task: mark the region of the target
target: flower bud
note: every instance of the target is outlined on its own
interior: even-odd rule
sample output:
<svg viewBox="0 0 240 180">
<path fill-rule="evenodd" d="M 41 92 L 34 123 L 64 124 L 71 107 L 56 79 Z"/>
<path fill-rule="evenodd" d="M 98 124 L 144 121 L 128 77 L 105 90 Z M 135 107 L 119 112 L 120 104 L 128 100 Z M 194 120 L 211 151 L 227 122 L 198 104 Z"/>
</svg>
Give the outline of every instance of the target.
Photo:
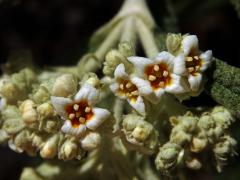
<svg viewBox="0 0 240 180">
<path fill-rule="evenodd" d="M 81 84 L 87 83 L 92 85 L 93 86 L 97 88 L 100 86 L 100 81 L 98 77 L 95 73 L 88 73 L 86 74 L 82 77 Z"/>
<path fill-rule="evenodd" d="M 204 150 L 208 144 L 207 138 L 201 137 L 193 137 L 191 144 L 191 147 L 190 148 L 192 152 L 198 153 Z"/>
<path fill-rule="evenodd" d="M 125 67 L 127 72 L 129 72 L 131 70 L 132 66 L 128 61 L 125 56 L 118 51 L 116 50 L 113 50 L 109 51 L 106 55 L 106 56 L 103 69 L 103 73 L 107 76 L 112 76 L 116 68 L 119 64 L 123 63 Z"/>
<path fill-rule="evenodd" d="M 58 158 L 61 159 L 66 160 L 70 160 L 76 157 L 78 152 L 78 148 L 79 150 L 78 144 L 75 138 L 71 137 L 73 138 L 67 138 L 61 146 L 58 153 Z"/>
<path fill-rule="evenodd" d="M 59 134 L 56 134 L 52 136 L 48 139 L 47 140 L 40 151 L 40 154 L 42 158 L 44 158 L 48 159 L 52 158 L 57 154 L 58 148 Z"/>
<path fill-rule="evenodd" d="M 84 136 L 80 141 L 81 147 L 85 150 L 90 151 L 97 148 L 97 146 L 98 148 L 101 142 L 101 138 L 99 133 L 94 132 L 90 132 Z"/>
<path fill-rule="evenodd" d="M 181 34 L 174 34 L 170 33 L 167 35 L 166 42 L 166 46 L 168 50 L 171 54 L 177 55 L 181 49 L 181 43 L 183 38 Z"/>
<path fill-rule="evenodd" d="M 67 97 L 72 95 L 76 93 L 77 89 L 77 84 L 78 86 L 77 80 L 75 76 L 71 74 L 65 74 L 57 78 L 53 86 L 52 91 L 52 95 L 54 96 Z"/>
<path fill-rule="evenodd" d="M 2 113 L 2 117 L 4 120 L 2 127 L 9 135 L 18 133 L 19 132 L 25 127 L 25 125 L 22 120 L 21 118 L 21 114 L 19 110 L 16 106 L 5 106 L 7 107 L 3 109 L 1 113 Z"/>
<path fill-rule="evenodd" d="M 134 56 L 135 54 L 135 50 L 133 45 L 132 45 L 128 42 L 123 42 L 122 44 L 121 42 L 118 46 L 119 52 L 125 56 L 125 57 Z"/>
<path fill-rule="evenodd" d="M 217 106 L 219 107 L 216 107 L 212 110 L 211 115 L 214 120 L 216 123 L 216 124 L 225 129 L 227 129 L 235 120 L 232 116 L 230 112 L 225 108 L 221 106 Z"/>
<path fill-rule="evenodd" d="M 199 160 L 199 159 L 191 157 L 189 158 L 187 158 L 189 159 L 185 161 L 186 165 L 189 169 L 196 170 L 197 170 L 201 169 L 202 165 L 202 164 Z"/>
<path fill-rule="evenodd" d="M 40 105 L 37 107 L 37 112 L 40 117 L 44 119 L 47 118 L 48 118 L 54 115 L 54 111 L 53 106 L 49 103 L 44 103 Z"/>
<path fill-rule="evenodd" d="M 20 106 L 19 108 L 22 114 L 22 118 L 23 122 L 27 125 L 31 125 L 36 124 L 38 120 L 37 115 L 37 111 L 36 111 L 34 102 L 31 100 L 25 100 Z"/>
<path fill-rule="evenodd" d="M 155 160 L 155 164 L 157 169 L 166 174 L 169 174 L 180 162 L 181 164 L 182 159 L 184 155 L 184 152 L 180 145 L 176 145 L 178 144 L 168 142 L 161 147 L 160 146 L 159 152 Z"/>
<path fill-rule="evenodd" d="M 45 102 L 49 100 L 50 99 L 50 95 L 49 92 L 46 87 L 39 85 L 41 86 L 37 89 L 35 91 L 31 96 L 31 99 L 38 104 L 44 103 Z"/>
</svg>

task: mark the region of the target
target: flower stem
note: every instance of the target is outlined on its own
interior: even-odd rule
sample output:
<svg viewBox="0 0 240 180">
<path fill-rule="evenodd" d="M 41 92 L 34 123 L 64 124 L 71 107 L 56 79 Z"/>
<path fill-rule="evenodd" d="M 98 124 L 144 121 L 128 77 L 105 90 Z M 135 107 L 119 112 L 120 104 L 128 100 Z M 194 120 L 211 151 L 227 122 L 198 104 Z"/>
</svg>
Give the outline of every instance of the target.
<svg viewBox="0 0 240 180">
<path fill-rule="evenodd" d="M 86 56 L 82 58 L 81 59 L 78 64 L 79 74 L 80 77 L 86 73 L 89 72 L 94 72 L 98 70 L 101 66 L 103 61 L 104 61 L 104 57 L 109 50 L 116 45 L 119 39 L 120 34 L 121 34 L 123 23 L 121 22 L 119 22 L 114 28 L 101 45 L 92 56 L 86 57 Z"/>
<path fill-rule="evenodd" d="M 158 48 L 154 39 L 153 33 L 146 25 L 141 19 L 137 19 L 137 20 L 136 24 L 138 33 L 140 37 L 141 43 L 143 46 L 145 52 L 147 56 L 147 57 L 152 58 L 156 57 L 159 51 L 158 52 Z"/>
</svg>

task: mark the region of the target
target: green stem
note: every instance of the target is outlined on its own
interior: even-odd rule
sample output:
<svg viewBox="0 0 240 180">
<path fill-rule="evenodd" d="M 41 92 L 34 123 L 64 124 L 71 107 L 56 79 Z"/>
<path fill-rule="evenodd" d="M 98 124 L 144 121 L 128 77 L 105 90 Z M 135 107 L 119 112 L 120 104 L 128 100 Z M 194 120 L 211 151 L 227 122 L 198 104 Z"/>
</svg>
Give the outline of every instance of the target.
<svg viewBox="0 0 240 180">
<path fill-rule="evenodd" d="M 114 28 L 101 45 L 92 56 L 88 58 L 84 57 L 79 61 L 78 67 L 79 71 L 79 75 L 80 77 L 89 72 L 96 72 L 101 66 L 104 60 L 104 57 L 109 50 L 116 45 L 119 39 L 120 34 L 121 34 L 123 23 L 121 22 L 119 22 Z"/>
<path fill-rule="evenodd" d="M 136 25 L 139 36 L 145 52 L 147 56 L 147 57 L 152 58 L 156 57 L 159 51 L 158 52 L 158 48 L 154 39 L 153 33 L 146 25 L 141 19 L 137 19 Z"/>
<path fill-rule="evenodd" d="M 136 17 L 132 16 L 128 18 L 127 17 L 124 23 L 124 26 L 122 34 L 120 41 L 120 42 L 124 43 L 122 42 L 129 42 L 135 47 L 136 42 L 136 38 L 135 23 L 135 18 Z"/>
</svg>

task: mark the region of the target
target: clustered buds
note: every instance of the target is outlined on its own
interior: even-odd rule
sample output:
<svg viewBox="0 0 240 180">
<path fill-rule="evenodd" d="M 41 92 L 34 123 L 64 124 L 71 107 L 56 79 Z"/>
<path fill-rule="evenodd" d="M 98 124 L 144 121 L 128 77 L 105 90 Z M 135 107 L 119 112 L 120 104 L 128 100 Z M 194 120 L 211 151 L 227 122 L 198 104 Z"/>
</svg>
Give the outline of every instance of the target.
<svg viewBox="0 0 240 180">
<path fill-rule="evenodd" d="M 68 160 L 76 158 L 80 159 L 84 156 L 85 152 L 98 148 L 101 142 L 101 134 L 95 129 L 108 118 L 110 112 L 104 109 L 93 107 L 99 97 L 99 92 L 100 82 L 95 74 L 87 74 L 79 81 L 76 75 L 68 73 L 59 73 L 43 72 L 38 75 L 33 73 L 30 69 L 25 69 L 17 73 L 3 78 L 0 85 L 1 101 L 1 142 L 8 141 L 9 147 L 13 150 L 20 153 L 25 152 L 31 155 L 36 155 L 39 150 L 40 157 L 48 159 L 58 156 L 59 159 Z M 77 124 L 84 125 L 80 127 L 81 133 L 78 129 Z M 77 91 L 81 83 L 80 91 Z"/>
<path fill-rule="evenodd" d="M 219 106 L 214 108 L 209 112 L 204 112 L 200 117 L 194 116 L 191 112 L 187 112 L 184 116 L 172 117 L 170 118 L 170 122 L 173 127 L 170 136 L 169 142 L 160 147 L 159 152 L 156 158 L 156 167 L 161 171 L 168 174 L 171 174 L 173 169 L 185 163 L 185 167 L 195 170 L 197 170 L 203 167 L 201 157 L 201 152 L 210 152 L 209 154 L 214 154 L 216 165 L 217 170 L 221 171 L 222 167 L 226 164 L 228 159 L 236 154 L 235 150 L 236 146 L 236 142 L 230 135 L 228 131 L 229 126 L 234 122 L 234 118 L 231 115 L 228 110 L 223 107 Z M 167 163 L 166 159 L 170 158 L 169 157 L 169 153 L 173 159 L 171 163 Z M 178 155 L 179 151 L 183 152 L 181 153 L 181 161 L 179 160 Z M 168 148 L 170 144 L 175 144 Z M 170 148 L 174 148 L 174 150 Z"/>
</svg>

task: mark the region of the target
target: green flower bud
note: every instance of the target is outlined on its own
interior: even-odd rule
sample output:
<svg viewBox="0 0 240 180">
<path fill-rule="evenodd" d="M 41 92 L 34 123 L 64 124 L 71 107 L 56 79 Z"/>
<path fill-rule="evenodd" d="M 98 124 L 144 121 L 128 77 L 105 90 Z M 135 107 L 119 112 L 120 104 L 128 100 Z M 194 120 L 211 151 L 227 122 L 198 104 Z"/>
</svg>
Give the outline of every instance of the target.
<svg viewBox="0 0 240 180">
<path fill-rule="evenodd" d="M 116 50 L 112 50 L 106 54 L 106 56 L 103 69 L 103 73 L 107 76 L 113 76 L 114 72 L 116 68 L 119 64 L 123 63 L 126 69 L 126 72 L 130 72 L 132 67 L 132 66 L 128 61 L 126 57 L 127 56 L 125 56 L 118 51 Z"/>
<path fill-rule="evenodd" d="M 220 139 L 222 140 L 216 144 L 213 149 L 213 153 L 214 152 L 217 164 L 217 169 L 220 173 L 222 169 L 222 168 L 227 162 L 228 158 L 233 156 L 237 154 L 235 150 L 236 148 L 237 143 L 236 140 L 231 137 L 227 135 L 226 135 Z"/>
<path fill-rule="evenodd" d="M 79 147 L 76 138 L 72 137 L 68 138 L 64 141 L 64 142 L 59 149 L 58 156 L 59 159 L 68 160 L 70 160 L 76 157 L 77 156 Z"/>
<path fill-rule="evenodd" d="M 170 33 L 167 35 L 166 42 L 166 46 L 168 50 L 171 54 L 177 55 L 181 49 L 181 43 L 183 39 L 182 35 L 180 34 L 174 34 Z"/>
<path fill-rule="evenodd" d="M 21 115 L 19 109 L 15 106 L 5 106 L 7 107 L 2 110 L 2 117 L 4 120 L 2 127 L 7 133 L 8 134 L 15 134 L 22 130 L 25 126 L 21 118 Z"/>
<path fill-rule="evenodd" d="M 156 158 L 155 161 L 156 168 L 165 174 L 167 174 L 171 173 L 178 164 L 181 163 L 182 160 L 184 155 L 184 150 L 180 147 L 182 146 L 176 145 L 178 144 L 168 142 L 161 147 L 160 148 Z"/>
<path fill-rule="evenodd" d="M 71 74 L 64 74 L 57 78 L 53 86 L 52 90 L 52 94 L 53 96 L 68 97 L 73 95 L 77 92 L 77 88 L 78 84 L 77 80 L 75 76 Z"/>
<path fill-rule="evenodd" d="M 45 103 L 44 103 L 38 106 L 37 109 L 38 116 L 42 117 L 41 118 L 41 119 L 50 118 L 48 117 L 53 117 L 54 115 L 54 109 L 51 103 L 47 102 Z"/>
<path fill-rule="evenodd" d="M 173 128 L 170 136 L 170 142 L 178 144 L 182 146 L 191 141 L 192 135 L 183 131 L 181 126 L 180 126 Z"/>
<path fill-rule="evenodd" d="M 219 107 L 216 107 L 212 110 L 211 115 L 214 120 L 216 123 L 216 124 L 225 129 L 229 128 L 229 127 L 235 120 L 229 111 L 225 108 L 221 106 L 217 106 Z"/>
<path fill-rule="evenodd" d="M 127 142 L 133 145 L 132 148 L 137 148 L 144 153 L 149 153 L 151 154 L 155 149 L 159 142 L 158 141 L 158 133 L 149 122 L 143 120 L 143 118 L 144 117 L 133 114 L 132 114 L 125 116 L 125 117 L 123 121 L 123 131 L 125 135 Z"/>
<path fill-rule="evenodd" d="M 124 55 L 125 57 L 134 56 L 135 54 L 135 48 L 132 46 L 134 45 L 132 45 L 128 42 L 122 42 L 124 43 L 119 43 L 118 48 L 120 53 Z"/>
<path fill-rule="evenodd" d="M 45 102 L 49 100 L 50 99 L 50 95 L 49 92 L 46 87 L 42 86 L 39 87 L 39 88 L 35 90 L 35 91 L 31 96 L 30 94 L 31 100 L 32 98 L 34 102 L 38 104 L 44 103 Z"/>
</svg>

